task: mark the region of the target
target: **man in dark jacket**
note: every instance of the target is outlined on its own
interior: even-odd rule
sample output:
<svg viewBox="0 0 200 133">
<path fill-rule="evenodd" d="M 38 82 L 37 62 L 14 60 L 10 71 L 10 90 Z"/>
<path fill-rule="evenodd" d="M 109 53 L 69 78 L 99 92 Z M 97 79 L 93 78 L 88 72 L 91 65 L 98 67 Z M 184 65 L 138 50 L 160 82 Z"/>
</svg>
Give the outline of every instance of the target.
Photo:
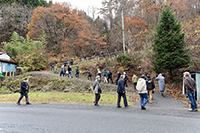
<svg viewBox="0 0 200 133">
<path fill-rule="evenodd" d="M 118 81 L 120 78 L 121 74 L 118 70 L 118 76 L 116 80 L 116 85 L 118 85 Z"/>
<path fill-rule="evenodd" d="M 120 104 L 121 98 L 122 96 L 124 100 L 124 105 L 125 107 L 129 107 L 127 102 L 126 93 L 123 80 L 123 75 L 121 75 L 119 80 L 118 81 L 118 86 L 117 90 L 118 96 L 117 107 L 120 108 L 121 108 Z"/>
<path fill-rule="evenodd" d="M 74 62 L 73 57 L 70 62 L 71 65 L 73 65 L 73 60 Z"/>
<path fill-rule="evenodd" d="M 68 66 L 68 74 L 69 72 L 68 77 L 68 79 L 70 74 L 71 78 L 73 78 L 72 74 L 72 70 L 70 66 Z"/>
<path fill-rule="evenodd" d="M 28 98 L 28 93 L 29 89 L 28 82 L 28 78 L 25 78 L 23 82 L 21 84 L 21 88 L 20 93 L 21 95 L 17 103 L 18 105 L 22 105 L 20 103 L 21 99 L 25 96 L 26 100 L 26 104 L 29 105 L 32 103 L 29 103 Z"/>
<path fill-rule="evenodd" d="M 146 83 L 147 87 L 147 92 L 149 96 L 149 103 L 152 103 L 152 93 L 155 87 L 154 81 L 150 78 L 150 75 L 147 75 Z"/>
<path fill-rule="evenodd" d="M 54 70 L 54 60 L 51 64 L 51 71 Z"/>
<path fill-rule="evenodd" d="M 128 77 L 128 76 L 124 71 L 124 86 L 128 87 L 127 83 Z"/>
<path fill-rule="evenodd" d="M 77 66 L 76 68 L 76 75 L 75 73 L 76 78 L 80 79 L 79 78 L 79 70 Z"/>
<path fill-rule="evenodd" d="M 184 87 L 186 91 L 186 93 L 189 99 L 191 105 L 191 109 L 188 110 L 194 112 L 198 111 L 197 106 L 196 100 L 195 97 L 196 87 L 196 83 L 193 78 L 192 79 L 189 75 L 191 74 L 189 72 L 185 72 L 184 75 L 185 76 L 184 83 Z"/>
<path fill-rule="evenodd" d="M 88 71 L 88 80 L 91 80 L 92 82 L 92 73 L 89 69 Z"/>
<path fill-rule="evenodd" d="M 109 79 L 110 79 L 113 85 L 112 74 L 112 73 L 109 69 L 108 78 L 107 80 L 109 84 Z"/>
</svg>

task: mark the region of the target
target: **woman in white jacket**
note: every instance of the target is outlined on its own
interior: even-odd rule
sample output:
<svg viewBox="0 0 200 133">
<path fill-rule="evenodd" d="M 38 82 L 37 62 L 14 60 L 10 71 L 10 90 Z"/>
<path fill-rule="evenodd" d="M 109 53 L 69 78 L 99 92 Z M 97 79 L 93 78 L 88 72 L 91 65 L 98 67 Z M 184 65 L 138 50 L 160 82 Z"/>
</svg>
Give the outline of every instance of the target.
<svg viewBox="0 0 200 133">
<path fill-rule="evenodd" d="M 140 79 L 139 77 L 136 88 L 137 89 L 140 96 L 141 104 L 141 108 L 142 110 L 146 110 L 145 104 L 146 105 L 149 99 L 148 97 L 147 90 L 146 82 L 145 77 L 143 74 Z"/>
</svg>

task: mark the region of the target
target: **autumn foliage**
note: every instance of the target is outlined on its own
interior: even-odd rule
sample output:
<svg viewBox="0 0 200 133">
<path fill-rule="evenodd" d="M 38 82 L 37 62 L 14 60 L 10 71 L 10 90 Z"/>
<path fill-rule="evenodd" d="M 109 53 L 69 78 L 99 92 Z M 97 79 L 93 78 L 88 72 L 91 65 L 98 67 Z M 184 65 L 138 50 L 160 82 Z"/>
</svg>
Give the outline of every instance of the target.
<svg viewBox="0 0 200 133">
<path fill-rule="evenodd" d="M 93 30 L 92 32 L 91 26 L 86 19 L 84 19 L 85 15 L 83 12 L 76 9 L 73 9 L 69 4 L 65 3 L 63 5 L 57 4 L 52 5 L 52 6 L 47 8 L 45 7 L 39 7 L 35 9 L 34 8 L 34 13 L 32 17 L 31 23 L 28 26 L 28 31 L 29 29 L 28 35 L 33 39 L 39 39 L 41 34 L 43 31 L 46 33 L 47 43 L 47 47 L 48 47 L 50 51 L 56 52 L 58 54 L 67 54 L 68 51 L 72 54 L 76 54 L 78 53 L 73 52 L 81 47 L 83 47 L 89 45 L 100 45 L 102 42 L 100 35 L 96 32 Z"/>
</svg>

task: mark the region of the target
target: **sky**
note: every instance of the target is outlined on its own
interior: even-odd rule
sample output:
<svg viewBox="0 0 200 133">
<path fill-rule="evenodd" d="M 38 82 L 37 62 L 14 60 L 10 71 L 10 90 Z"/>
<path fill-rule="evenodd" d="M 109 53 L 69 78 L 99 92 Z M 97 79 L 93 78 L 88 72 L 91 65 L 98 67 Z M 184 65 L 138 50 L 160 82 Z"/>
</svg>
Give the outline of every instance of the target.
<svg viewBox="0 0 200 133">
<path fill-rule="evenodd" d="M 100 8 L 102 4 L 100 3 L 104 0 L 52 0 L 54 4 L 56 2 L 62 3 L 63 2 L 67 2 L 72 3 L 70 4 L 74 7 L 78 7 L 76 8 L 81 9 L 87 12 L 88 6 L 93 6 L 99 8 Z M 46 1 L 48 2 L 49 0 Z"/>
</svg>

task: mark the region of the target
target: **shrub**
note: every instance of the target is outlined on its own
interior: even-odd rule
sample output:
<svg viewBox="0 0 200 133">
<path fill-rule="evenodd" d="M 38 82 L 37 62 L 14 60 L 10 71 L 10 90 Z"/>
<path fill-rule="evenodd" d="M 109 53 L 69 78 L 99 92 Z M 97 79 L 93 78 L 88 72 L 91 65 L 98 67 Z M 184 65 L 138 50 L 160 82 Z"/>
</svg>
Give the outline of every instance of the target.
<svg viewBox="0 0 200 133">
<path fill-rule="evenodd" d="M 126 66 L 133 66 L 138 64 L 139 62 L 137 58 L 133 55 L 129 54 L 124 54 L 120 52 L 116 58 L 117 58 L 117 60 L 121 65 Z"/>
<path fill-rule="evenodd" d="M 25 38 L 21 36 L 17 35 L 19 34 L 15 32 L 14 31 L 11 38 L 11 42 L 7 43 L 8 42 L 3 42 L 4 46 L 4 49 L 3 49 L 11 58 L 13 60 L 18 63 L 18 64 L 26 69 L 26 71 L 39 70 L 41 70 L 45 68 L 47 64 L 47 58 L 45 55 L 45 43 L 44 38 L 43 36 L 41 41 L 35 41 L 31 40 L 27 35 L 27 38 Z"/>
</svg>

